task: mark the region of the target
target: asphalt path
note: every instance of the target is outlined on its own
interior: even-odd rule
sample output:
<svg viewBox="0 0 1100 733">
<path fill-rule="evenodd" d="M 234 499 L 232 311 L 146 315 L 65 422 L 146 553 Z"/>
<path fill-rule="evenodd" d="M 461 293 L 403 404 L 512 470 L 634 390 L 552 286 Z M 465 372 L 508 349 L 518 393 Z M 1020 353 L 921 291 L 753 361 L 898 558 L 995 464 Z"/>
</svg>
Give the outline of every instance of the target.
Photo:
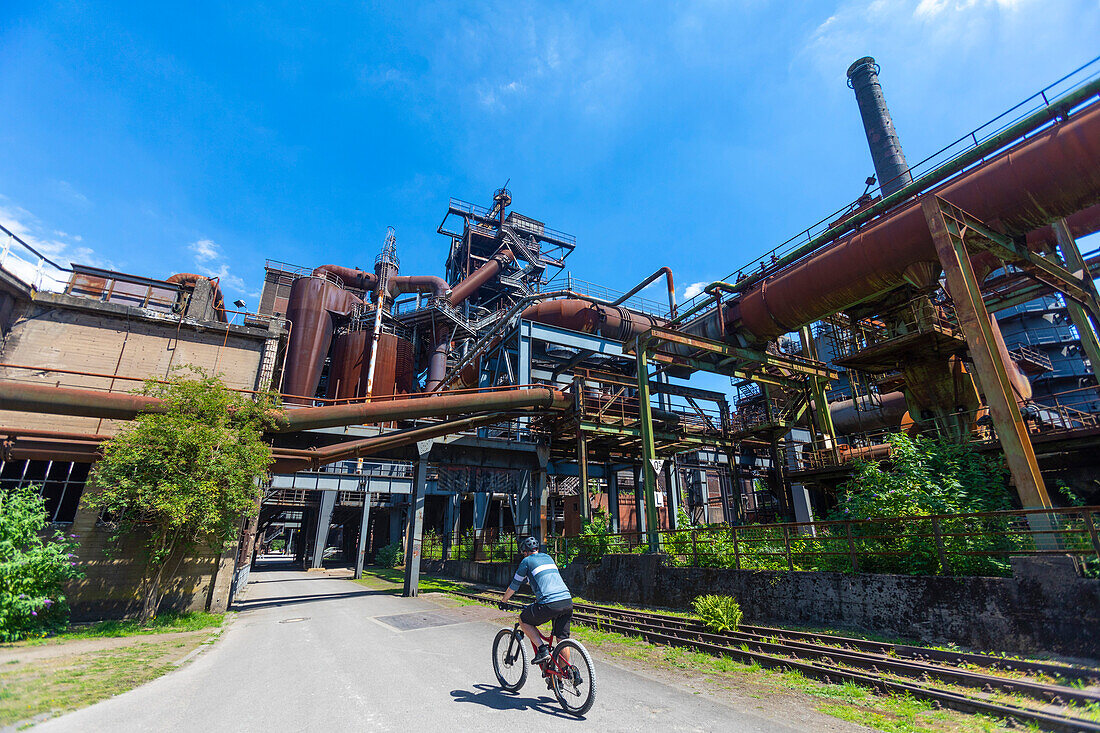
<svg viewBox="0 0 1100 733">
<path fill-rule="evenodd" d="M 294 571 L 275 565 L 253 573 L 237 615 L 215 644 L 178 670 L 124 694 L 36 726 L 41 733 L 103 731 L 463 731 L 716 731 L 857 730 L 809 710 L 762 713 L 749 704 L 730 704 L 621 667 L 596 656 L 598 696 L 594 707 L 582 721 L 564 713 L 536 673 L 516 695 L 499 689 L 491 665 L 490 644 L 502 622 L 499 611 L 481 606 L 453 607 L 427 597 L 407 599 L 323 574 Z"/>
</svg>

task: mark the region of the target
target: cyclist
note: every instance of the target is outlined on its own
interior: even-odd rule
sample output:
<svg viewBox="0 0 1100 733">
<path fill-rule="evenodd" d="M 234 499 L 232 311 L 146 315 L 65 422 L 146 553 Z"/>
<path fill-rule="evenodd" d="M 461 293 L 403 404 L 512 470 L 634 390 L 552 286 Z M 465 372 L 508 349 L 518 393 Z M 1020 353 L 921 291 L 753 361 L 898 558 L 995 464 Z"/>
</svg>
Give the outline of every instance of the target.
<svg viewBox="0 0 1100 733">
<path fill-rule="evenodd" d="M 524 557 L 502 599 L 501 605 L 508 601 L 525 581 L 529 582 L 535 595 L 535 602 L 524 607 L 520 615 L 520 625 L 525 634 L 538 649 L 532 664 L 541 664 L 550 659 L 550 647 L 542 641 L 536 627 L 552 620 L 552 636 L 559 641 L 570 637 L 570 624 L 573 608 L 572 595 L 562 578 L 555 562 L 548 554 L 541 553 L 538 539 L 530 535 L 521 542 L 520 549 Z M 569 649 L 565 648 L 562 656 L 569 665 Z"/>
</svg>

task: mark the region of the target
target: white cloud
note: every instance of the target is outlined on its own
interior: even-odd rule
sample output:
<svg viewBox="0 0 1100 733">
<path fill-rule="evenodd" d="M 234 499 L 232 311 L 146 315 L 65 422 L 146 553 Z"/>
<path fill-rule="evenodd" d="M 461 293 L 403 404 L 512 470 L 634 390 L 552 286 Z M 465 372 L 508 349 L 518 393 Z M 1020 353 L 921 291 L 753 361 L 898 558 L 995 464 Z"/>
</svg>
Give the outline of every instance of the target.
<svg viewBox="0 0 1100 733">
<path fill-rule="evenodd" d="M 0 223 L 17 237 L 37 252 L 62 266 L 74 263 L 107 269 L 117 269 L 116 265 L 109 260 L 100 257 L 91 247 L 73 245 L 84 241 L 80 235 L 71 235 L 66 232 L 44 225 L 35 215 L 0 195 Z"/>
<path fill-rule="evenodd" d="M 1004 31 L 1000 21 L 1019 20 L 1022 10 L 1028 7 L 1041 7 L 1037 0 L 844 0 L 828 18 L 819 24 L 810 37 L 802 52 L 826 76 L 843 78 L 844 71 L 852 60 L 867 53 L 877 56 L 889 50 L 898 58 L 936 59 L 954 56 L 965 50 L 984 45 L 995 45 Z"/>
<path fill-rule="evenodd" d="M 248 286 L 242 278 L 235 274 L 231 273 L 229 264 L 225 262 L 220 246 L 212 240 L 204 238 L 191 243 L 188 248 L 192 253 L 199 273 L 211 278 L 217 278 L 222 286 L 227 289 L 235 292 L 244 294 L 252 298 L 259 298 L 259 291 L 253 292 L 248 291 Z"/>
<path fill-rule="evenodd" d="M 209 239 L 201 239 L 190 244 L 189 248 L 194 254 L 195 261 L 201 263 L 214 261 L 220 259 L 221 255 L 218 245 L 213 241 Z"/>
<path fill-rule="evenodd" d="M 704 288 L 709 284 L 708 280 L 689 284 L 684 290 L 681 300 L 689 300 L 703 292 Z"/>
</svg>

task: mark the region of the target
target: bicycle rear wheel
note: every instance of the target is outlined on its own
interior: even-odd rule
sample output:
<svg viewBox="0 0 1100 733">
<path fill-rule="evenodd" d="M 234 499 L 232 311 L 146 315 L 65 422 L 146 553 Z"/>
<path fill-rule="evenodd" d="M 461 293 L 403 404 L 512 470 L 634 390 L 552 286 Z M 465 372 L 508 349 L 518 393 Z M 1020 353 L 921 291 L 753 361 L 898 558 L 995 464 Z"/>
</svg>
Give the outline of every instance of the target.
<svg viewBox="0 0 1100 733">
<path fill-rule="evenodd" d="M 528 673 L 528 659 L 523 631 L 510 629 L 501 629 L 495 637 L 492 650 L 494 671 L 501 686 L 506 690 L 514 692 L 520 689 L 526 681 Z"/>
<path fill-rule="evenodd" d="M 588 652 L 580 643 L 570 639 L 562 640 L 556 647 L 551 660 L 550 669 L 561 672 L 566 676 L 552 674 L 552 685 L 555 696 L 567 713 L 582 717 L 593 705 L 596 694 L 596 684 L 594 676 L 594 665 Z M 569 679 L 570 666 L 576 667 L 578 674 L 576 680 Z M 567 665 L 562 655 L 565 649 L 570 649 L 570 661 Z"/>
</svg>

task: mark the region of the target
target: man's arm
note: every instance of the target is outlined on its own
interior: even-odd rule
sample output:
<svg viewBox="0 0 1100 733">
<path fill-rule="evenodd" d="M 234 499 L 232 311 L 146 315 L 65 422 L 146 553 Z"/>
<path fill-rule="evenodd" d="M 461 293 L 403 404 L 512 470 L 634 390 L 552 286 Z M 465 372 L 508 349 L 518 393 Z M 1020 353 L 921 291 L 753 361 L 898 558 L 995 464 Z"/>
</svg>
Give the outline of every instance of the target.
<svg viewBox="0 0 1100 733">
<path fill-rule="evenodd" d="M 526 557 L 520 564 L 512 581 L 502 597 L 502 602 L 507 602 L 521 586 L 525 582 L 528 571 L 528 563 Z"/>
</svg>

